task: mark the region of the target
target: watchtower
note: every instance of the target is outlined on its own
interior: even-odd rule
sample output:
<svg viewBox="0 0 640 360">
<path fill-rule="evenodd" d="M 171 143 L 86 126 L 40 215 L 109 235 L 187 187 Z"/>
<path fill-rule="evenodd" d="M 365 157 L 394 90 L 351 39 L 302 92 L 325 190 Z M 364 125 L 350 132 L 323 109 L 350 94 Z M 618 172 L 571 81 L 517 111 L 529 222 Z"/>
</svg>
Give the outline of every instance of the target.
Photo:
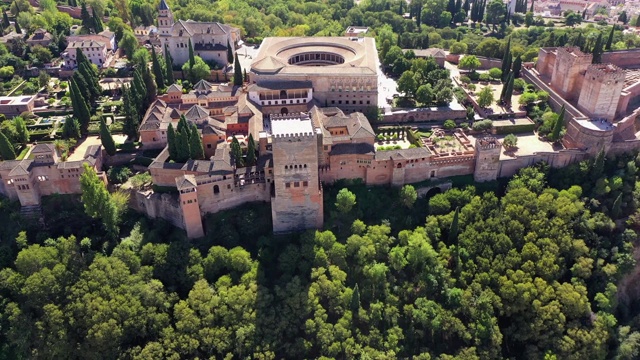
<svg viewBox="0 0 640 360">
<path fill-rule="evenodd" d="M 323 193 L 318 174 L 319 157 L 317 143 L 318 136 L 309 116 L 304 113 L 289 113 L 291 114 L 271 115 L 273 165 L 274 169 L 274 186 L 271 199 L 273 228 L 274 233 L 278 233 L 323 227 Z"/>
<path fill-rule="evenodd" d="M 578 97 L 580 86 L 581 75 L 585 72 L 587 68 L 592 62 L 593 55 L 584 53 L 577 47 L 562 47 L 557 49 L 555 63 L 552 76 L 551 83 L 552 88 L 566 99 L 574 99 Z"/>
<path fill-rule="evenodd" d="M 499 160 L 502 147 L 501 143 L 496 137 L 484 136 L 486 137 L 477 138 L 475 146 L 476 154 L 476 161 L 474 173 L 474 180 L 477 182 L 482 182 L 496 180 L 500 171 L 500 160 Z"/>
<path fill-rule="evenodd" d="M 176 186 L 179 192 L 179 201 L 183 216 L 184 229 L 186 230 L 188 238 L 198 238 L 204 236 L 204 233 L 200 209 L 198 202 L 197 185 L 194 175 L 182 175 L 176 179 Z"/>
<path fill-rule="evenodd" d="M 596 64 L 589 66 L 585 74 L 578 102 L 578 108 L 592 118 L 603 118 L 613 122 L 617 108 L 625 81 L 625 73 L 623 69 L 611 64 Z"/>
</svg>

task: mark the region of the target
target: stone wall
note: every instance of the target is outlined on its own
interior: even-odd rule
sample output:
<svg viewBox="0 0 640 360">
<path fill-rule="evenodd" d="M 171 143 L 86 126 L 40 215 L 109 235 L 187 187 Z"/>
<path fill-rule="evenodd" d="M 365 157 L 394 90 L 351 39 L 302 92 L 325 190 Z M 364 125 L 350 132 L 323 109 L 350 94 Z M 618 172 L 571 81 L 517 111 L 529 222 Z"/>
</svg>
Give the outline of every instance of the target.
<svg viewBox="0 0 640 360">
<path fill-rule="evenodd" d="M 383 122 L 405 123 L 431 121 L 443 121 L 448 119 L 461 120 L 466 118 L 466 109 L 454 109 L 450 107 L 432 107 L 428 108 L 421 108 L 411 109 L 393 108 L 391 114 L 383 114 Z"/>
<path fill-rule="evenodd" d="M 129 207 L 153 219 L 160 218 L 165 220 L 177 227 L 184 229 L 184 223 L 182 211 L 179 205 L 179 198 L 177 194 L 159 193 L 154 193 L 151 191 L 139 191 L 131 190 L 130 194 Z"/>
<path fill-rule="evenodd" d="M 637 49 L 621 50 L 617 51 L 605 52 L 602 55 L 602 63 L 610 63 L 623 68 L 640 68 L 640 49 L 636 48 Z"/>
<path fill-rule="evenodd" d="M 521 156 L 511 159 L 502 159 L 500 162 L 500 170 L 499 177 L 510 177 L 516 174 L 521 168 L 533 165 L 541 161 L 545 161 L 552 167 L 556 168 L 563 167 L 585 159 L 589 156 L 585 152 L 573 150 L 562 150 L 557 152 L 545 152 L 535 153 L 531 155 Z"/>
</svg>

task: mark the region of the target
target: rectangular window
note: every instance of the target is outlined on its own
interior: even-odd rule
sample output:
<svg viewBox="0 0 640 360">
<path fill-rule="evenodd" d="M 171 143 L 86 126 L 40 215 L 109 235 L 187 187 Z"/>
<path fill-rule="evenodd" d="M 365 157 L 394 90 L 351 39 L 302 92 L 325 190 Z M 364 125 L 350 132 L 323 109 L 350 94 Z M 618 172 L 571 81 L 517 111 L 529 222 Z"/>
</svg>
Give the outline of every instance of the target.
<svg viewBox="0 0 640 360">
<path fill-rule="evenodd" d="M 308 187 L 308 181 L 303 181 L 303 187 Z"/>
<path fill-rule="evenodd" d="M 291 185 L 288 181 L 286 184 L 285 182 L 285 188 L 290 188 L 290 184 Z"/>
<path fill-rule="evenodd" d="M 296 187 L 296 188 L 300 186 L 300 183 L 298 182 L 294 182 L 294 187 Z"/>
</svg>

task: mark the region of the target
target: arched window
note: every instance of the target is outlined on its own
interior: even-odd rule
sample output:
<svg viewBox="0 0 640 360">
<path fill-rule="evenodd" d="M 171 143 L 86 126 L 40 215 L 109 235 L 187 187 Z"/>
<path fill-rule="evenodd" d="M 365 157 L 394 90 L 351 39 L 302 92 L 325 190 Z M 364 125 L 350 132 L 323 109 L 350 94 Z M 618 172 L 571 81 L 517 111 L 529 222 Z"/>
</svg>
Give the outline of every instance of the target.
<svg viewBox="0 0 640 360">
<path fill-rule="evenodd" d="M 220 190 L 219 191 L 219 187 L 218 185 L 214 185 L 213 189 L 214 193 L 215 194 L 219 194 Z"/>
<path fill-rule="evenodd" d="M 402 168 L 402 164 L 400 163 L 398 163 L 397 166 L 397 168 Z"/>
<path fill-rule="evenodd" d="M 287 94 L 286 90 L 281 90 L 280 93 L 280 97 L 281 99 L 285 99 L 287 98 Z"/>
</svg>

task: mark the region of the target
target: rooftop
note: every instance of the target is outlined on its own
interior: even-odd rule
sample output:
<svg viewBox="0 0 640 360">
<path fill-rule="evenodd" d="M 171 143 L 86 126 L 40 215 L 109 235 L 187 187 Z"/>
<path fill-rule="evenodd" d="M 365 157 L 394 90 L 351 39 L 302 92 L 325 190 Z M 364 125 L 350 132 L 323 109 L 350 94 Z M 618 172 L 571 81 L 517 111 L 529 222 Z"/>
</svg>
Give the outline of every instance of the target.
<svg viewBox="0 0 640 360">
<path fill-rule="evenodd" d="M 276 116 L 278 115 L 272 115 L 271 122 L 272 134 L 275 136 L 287 136 L 308 134 L 307 135 L 313 134 L 314 130 L 311 120 L 307 114 L 303 113 L 299 113 L 295 114 L 291 114 Z"/>
</svg>

